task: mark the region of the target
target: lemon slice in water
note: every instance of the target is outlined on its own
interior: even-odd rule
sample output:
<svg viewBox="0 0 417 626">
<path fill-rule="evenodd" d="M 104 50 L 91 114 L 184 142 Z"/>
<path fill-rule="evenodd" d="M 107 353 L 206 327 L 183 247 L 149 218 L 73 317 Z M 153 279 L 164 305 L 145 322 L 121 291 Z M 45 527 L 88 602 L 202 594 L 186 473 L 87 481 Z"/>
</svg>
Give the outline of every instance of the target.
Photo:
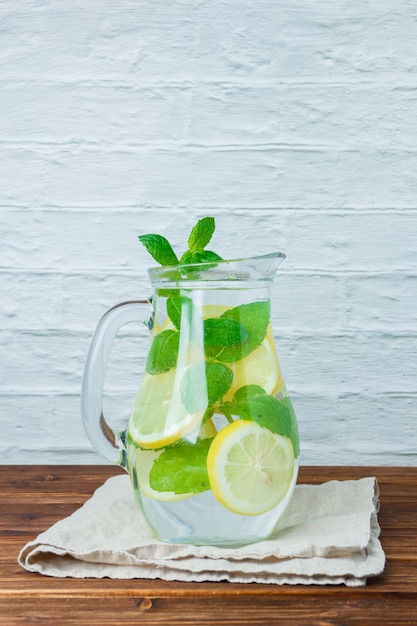
<svg viewBox="0 0 417 626">
<path fill-rule="evenodd" d="M 129 421 L 128 432 L 133 441 L 143 448 L 148 449 L 155 449 L 162 448 L 175 442 L 195 429 L 204 415 L 204 411 L 189 413 L 182 402 L 180 395 L 176 390 L 176 368 L 172 368 L 168 372 L 156 375 L 144 374 L 135 401 Z"/>
<path fill-rule="evenodd" d="M 173 491 L 159 491 L 152 488 L 150 482 L 150 474 L 156 460 L 163 454 L 164 450 L 145 450 L 137 447 L 131 443 L 128 446 L 129 471 L 134 471 L 136 476 L 138 486 L 142 496 L 166 502 L 171 501 L 177 501 L 189 498 L 196 494 L 192 492 L 186 493 L 177 493 Z M 202 425 L 199 431 L 199 439 L 212 438 L 217 433 L 210 420 Z"/>
<path fill-rule="evenodd" d="M 276 506 L 285 496 L 291 484 L 294 470 L 294 458 L 293 447 L 289 438 L 273 433 L 254 422 L 245 420 L 237 420 L 220 431 L 213 441 L 209 450 L 207 461 L 208 474 L 213 493 L 219 502 L 235 513 L 251 516 L 264 513 Z"/>
</svg>

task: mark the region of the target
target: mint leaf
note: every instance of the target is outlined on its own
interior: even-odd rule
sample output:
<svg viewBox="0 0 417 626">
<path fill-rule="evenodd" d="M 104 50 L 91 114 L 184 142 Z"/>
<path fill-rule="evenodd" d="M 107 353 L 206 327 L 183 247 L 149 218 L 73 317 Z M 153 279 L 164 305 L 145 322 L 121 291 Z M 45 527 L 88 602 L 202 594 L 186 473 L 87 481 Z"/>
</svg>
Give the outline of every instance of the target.
<svg viewBox="0 0 417 626">
<path fill-rule="evenodd" d="M 206 362 L 206 374 L 208 397 L 209 404 L 211 405 L 218 401 L 229 389 L 233 379 L 233 372 L 225 365 L 221 363 L 214 363 Z"/>
<path fill-rule="evenodd" d="M 256 398 L 256 397 L 265 395 L 266 393 L 264 389 L 260 385 L 250 384 L 241 387 L 235 392 L 233 400 L 234 402 L 247 401 L 245 400 Z"/>
<path fill-rule="evenodd" d="M 184 296 L 172 295 L 167 299 L 167 312 L 169 317 L 177 329 L 180 330 L 182 312 L 186 312 L 190 316 L 192 304 L 192 300 Z"/>
<path fill-rule="evenodd" d="M 197 264 L 201 262 L 201 253 L 190 251 L 192 250 L 187 250 L 181 257 L 179 261 L 180 264 Z"/>
<path fill-rule="evenodd" d="M 206 409 L 206 410 L 202 420 L 202 424 L 205 424 L 208 420 L 212 418 L 215 412 L 215 411 L 214 407 L 210 406 Z"/>
<path fill-rule="evenodd" d="M 212 251 L 208 250 L 204 250 L 200 255 L 200 262 L 223 261 L 221 260 L 224 260 L 216 253 Z"/>
<path fill-rule="evenodd" d="M 192 230 L 189 237 L 188 242 L 189 250 L 196 252 L 202 252 L 211 239 L 215 229 L 215 221 L 213 217 L 206 217 L 199 220 Z"/>
<path fill-rule="evenodd" d="M 270 308 L 269 301 L 261 301 L 237 306 L 224 312 L 219 319 L 224 320 L 234 320 L 240 323 L 245 329 L 247 333 L 246 338 L 242 338 L 242 342 L 239 344 L 226 345 L 222 351 L 216 357 L 217 360 L 226 363 L 234 362 L 243 358 L 249 354 L 259 346 L 265 337 L 270 319 Z"/>
<path fill-rule="evenodd" d="M 210 489 L 206 463 L 208 451 L 213 439 L 209 438 L 206 439 L 198 439 L 196 443 L 192 444 L 185 441 L 181 441 L 170 447 L 165 449 L 162 453 L 155 461 L 150 472 L 150 485 L 152 489 L 161 492 L 174 492 L 178 494 L 193 493 L 199 493 Z"/>
<path fill-rule="evenodd" d="M 248 337 L 248 333 L 244 327 L 238 321 L 231 319 L 223 319 L 220 317 L 216 318 L 208 318 L 203 321 L 204 340 L 204 344 L 207 356 L 212 357 L 225 347 L 231 344 L 236 344 L 246 340 Z"/>
<path fill-rule="evenodd" d="M 189 367 L 184 374 L 180 384 L 180 392 L 182 401 L 184 405 L 189 413 L 194 413 L 205 410 L 211 405 L 218 401 L 228 390 L 233 380 L 233 373 L 227 366 L 221 363 L 201 362 Z"/>
<path fill-rule="evenodd" d="M 189 249 L 181 256 L 179 263 L 182 264 L 194 264 L 221 261 L 222 259 L 217 253 L 204 249 L 211 239 L 215 229 L 215 220 L 211 217 L 207 217 L 199 220 L 192 230 L 189 237 L 188 242 Z"/>
<path fill-rule="evenodd" d="M 241 419 L 255 421 L 261 426 L 266 428 L 272 432 L 285 436 L 290 437 L 292 422 L 290 413 L 287 407 L 278 399 L 273 396 L 265 394 L 265 395 L 247 399 L 246 401 L 239 401 L 233 404 L 232 413 L 237 414 Z"/>
<path fill-rule="evenodd" d="M 176 364 L 177 360 L 179 344 L 179 332 L 172 330 L 165 330 L 156 335 L 153 340 L 149 351 L 146 363 L 146 371 L 149 373 L 154 375 L 169 371 Z"/>
<path fill-rule="evenodd" d="M 199 220 L 192 229 L 188 239 L 188 243 L 189 249 L 178 259 L 171 245 L 165 237 L 157 234 L 151 234 L 141 235 L 138 237 L 141 242 L 154 259 L 163 266 L 174 266 L 180 264 L 186 264 L 186 265 L 211 262 L 222 260 L 222 258 L 214 252 L 208 251 L 204 249 L 211 239 L 215 228 L 215 221 L 213 217 L 206 217 Z M 182 275 L 182 270 L 180 276 Z"/>
<path fill-rule="evenodd" d="M 298 427 L 295 413 L 290 397 L 286 396 L 281 401 L 288 410 L 291 417 L 291 427 L 290 438 L 292 442 L 294 450 L 294 454 L 297 458 L 300 453 L 299 436 Z"/>
<path fill-rule="evenodd" d="M 181 314 L 181 310 L 182 298 L 177 296 L 169 296 L 166 303 L 167 309 L 167 313 L 175 327 L 179 330 L 180 328 Z"/>
<path fill-rule="evenodd" d="M 268 394 L 259 385 L 246 385 L 237 390 L 232 401 L 225 403 L 220 408 L 228 415 L 236 415 L 245 420 L 255 421 L 256 423 L 272 432 L 289 438 L 293 445 L 295 457 L 299 456 L 299 440 L 297 424 L 293 407 L 290 398 L 286 397 L 281 400 Z"/>
<path fill-rule="evenodd" d="M 219 255 L 214 252 L 210 251 L 195 252 L 187 250 L 180 259 L 179 263 L 183 265 L 189 265 L 203 263 L 207 264 L 203 269 L 210 269 L 216 266 L 216 262 L 223 260 Z"/>
<path fill-rule="evenodd" d="M 165 237 L 155 234 L 149 234 L 145 235 L 142 235 L 138 237 L 141 242 L 154 259 L 161 265 L 166 266 L 174 265 L 178 264 L 178 259 L 173 250 L 171 245 Z"/>
</svg>

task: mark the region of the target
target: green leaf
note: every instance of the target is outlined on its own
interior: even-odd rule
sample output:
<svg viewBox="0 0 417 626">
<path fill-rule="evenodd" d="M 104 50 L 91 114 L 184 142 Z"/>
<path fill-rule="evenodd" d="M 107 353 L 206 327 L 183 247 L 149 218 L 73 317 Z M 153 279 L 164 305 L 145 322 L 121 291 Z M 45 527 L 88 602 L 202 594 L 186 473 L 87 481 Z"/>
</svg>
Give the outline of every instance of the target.
<svg viewBox="0 0 417 626">
<path fill-rule="evenodd" d="M 184 296 L 172 295 L 167 299 L 167 312 L 169 317 L 177 329 L 180 330 L 181 321 L 181 317 L 184 312 L 189 316 L 191 312 L 192 303 L 191 299 Z"/>
<path fill-rule="evenodd" d="M 270 319 L 270 308 L 269 301 L 261 301 L 242 305 L 226 311 L 221 315 L 219 319 L 226 320 L 234 320 L 238 322 L 245 328 L 247 335 L 240 344 L 234 344 L 226 346 L 216 357 L 219 361 L 226 363 L 234 362 L 243 358 L 249 354 L 259 346 L 265 337 Z"/>
<path fill-rule="evenodd" d="M 181 441 L 174 445 L 165 449 L 162 453 L 155 461 L 150 472 L 150 485 L 152 489 L 161 492 L 174 492 L 178 494 L 195 493 L 199 493 L 210 489 L 210 485 L 206 465 L 208 451 L 213 439 L 209 438 L 206 439 L 200 439 L 194 444 L 185 441 Z"/>
<path fill-rule="evenodd" d="M 206 374 L 208 397 L 209 404 L 211 405 L 218 401 L 222 396 L 226 394 L 233 380 L 233 372 L 225 365 L 221 363 L 214 363 L 206 362 Z"/>
<path fill-rule="evenodd" d="M 202 420 L 202 424 L 205 424 L 208 420 L 212 418 L 215 413 L 215 410 L 213 406 L 209 406 L 206 410 Z"/>
<path fill-rule="evenodd" d="M 210 251 L 195 252 L 187 250 L 182 256 L 179 261 L 180 265 L 188 265 L 204 263 L 206 264 L 203 269 L 205 270 L 210 269 L 216 266 L 217 262 L 223 260 L 219 255 L 214 252 Z M 187 272 L 187 276 L 191 276 L 189 272 Z M 199 276 L 196 272 L 196 278 L 199 278 Z M 184 272 L 184 268 L 182 268 L 182 272 Z M 197 268 L 198 271 L 201 268 Z M 189 271 L 195 271 L 194 269 Z"/>
<path fill-rule="evenodd" d="M 298 427 L 295 412 L 290 398 L 291 397 L 287 396 L 282 399 L 282 402 L 288 410 L 291 417 L 291 427 L 290 438 L 292 442 L 294 450 L 294 454 L 297 458 L 300 453 L 299 436 Z"/>
<path fill-rule="evenodd" d="M 205 262 L 222 261 L 223 259 L 216 253 L 212 251 L 208 250 L 204 250 L 200 255 L 201 262 Z M 213 264 L 214 268 L 215 264 Z"/>
<path fill-rule="evenodd" d="M 156 335 L 153 340 L 149 351 L 146 363 L 146 371 L 149 373 L 154 375 L 169 371 L 177 362 L 179 343 L 179 332 L 174 330 L 165 330 Z"/>
<path fill-rule="evenodd" d="M 189 249 L 194 252 L 202 252 L 211 239 L 215 229 L 215 221 L 213 217 L 206 217 L 199 220 L 192 230 L 189 237 L 188 242 Z"/>
<path fill-rule="evenodd" d="M 204 250 L 205 247 L 211 239 L 215 228 L 215 221 L 213 217 L 206 217 L 199 220 L 192 229 L 188 239 L 189 249 L 178 259 L 171 245 L 165 237 L 157 234 L 151 234 L 141 235 L 138 237 L 141 242 L 154 259 L 163 266 L 174 266 L 180 264 L 194 264 L 220 261 L 222 258 L 214 252 Z M 183 276 L 180 272 L 179 277 Z"/>
<path fill-rule="evenodd" d="M 233 400 L 236 402 L 244 401 L 265 395 L 266 393 L 264 389 L 260 385 L 250 384 L 241 387 L 235 392 Z"/>
<path fill-rule="evenodd" d="M 161 265 L 166 266 L 174 265 L 178 264 L 178 259 L 173 250 L 171 245 L 165 237 L 155 234 L 149 234 L 145 235 L 142 235 L 138 237 L 141 242 L 154 259 Z"/>
<path fill-rule="evenodd" d="M 248 338 L 248 334 L 245 328 L 238 321 L 230 319 L 223 319 L 220 317 L 216 318 L 208 318 L 203 321 L 204 340 L 204 344 L 207 356 L 213 357 L 226 346 L 234 344 L 240 343 Z"/>
<path fill-rule="evenodd" d="M 179 290 L 177 289 L 170 289 L 159 288 L 155 289 L 155 292 L 158 297 L 162 297 L 167 298 L 172 296 L 176 296 L 179 292 Z"/>
<path fill-rule="evenodd" d="M 191 413 L 206 410 L 211 405 L 218 401 L 228 390 L 233 380 L 233 373 L 226 365 L 219 363 L 204 362 L 202 361 L 191 366 L 186 370 L 180 384 L 180 392 L 182 401 L 187 410 Z"/>
<path fill-rule="evenodd" d="M 292 422 L 290 413 L 287 407 L 278 399 L 270 395 L 265 394 L 256 397 L 234 403 L 233 402 L 232 413 L 237 414 L 241 419 L 255 421 L 261 426 L 266 428 L 272 432 L 285 436 L 290 437 Z"/>
<path fill-rule="evenodd" d="M 246 385 L 238 389 L 235 393 L 232 401 L 221 405 L 220 409 L 227 415 L 236 415 L 243 419 L 254 421 L 273 432 L 290 438 L 292 442 L 295 456 L 299 457 L 299 436 L 296 418 L 292 403 L 289 396 L 279 399 L 266 393 L 263 388 L 257 385 Z"/>
<path fill-rule="evenodd" d="M 201 262 L 201 253 L 197 252 L 194 252 L 190 250 L 187 250 L 181 257 L 179 261 L 180 264 L 197 264 Z"/>
</svg>

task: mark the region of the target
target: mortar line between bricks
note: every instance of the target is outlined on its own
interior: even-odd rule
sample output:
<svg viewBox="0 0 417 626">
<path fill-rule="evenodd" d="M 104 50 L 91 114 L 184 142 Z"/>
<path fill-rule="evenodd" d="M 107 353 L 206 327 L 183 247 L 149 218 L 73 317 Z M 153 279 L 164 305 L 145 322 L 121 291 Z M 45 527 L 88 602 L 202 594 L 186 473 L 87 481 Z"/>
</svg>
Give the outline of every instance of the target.
<svg viewBox="0 0 417 626">
<path fill-rule="evenodd" d="M 388 73 L 382 76 L 378 75 L 363 78 L 356 75 L 347 76 L 343 79 L 335 80 L 331 78 L 327 79 L 320 76 L 315 77 L 310 75 L 301 78 L 275 77 L 263 79 L 252 77 L 248 79 L 238 79 L 225 76 L 212 76 L 206 79 L 199 77 L 198 83 L 189 78 L 175 79 L 177 80 L 165 79 L 156 82 L 151 80 L 138 82 L 138 80 L 124 80 L 100 76 L 92 78 L 79 78 L 78 76 L 67 78 L 61 76 L 36 78 L 29 74 L 16 77 L 15 73 L 9 77 L 4 74 L 0 79 L 0 84 L 21 85 L 63 86 L 92 87 L 100 88 L 107 87 L 130 89 L 134 91 L 150 90 L 195 88 L 195 84 L 206 87 L 233 87 L 246 89 L 251 88 L 270 87 L 275 89 L 280 86 L 302 87 L 315 86 L 346 87 L 364 86 L 388 88 L 393 91 L 399 89 L 417 89 L 417 80 L 405 72 L 403 73 Z"/>
<path fill-rule="evenodd" d="M 18 148 L 45 154 L 50 148 L 56 156 L 56 148 L 62 148 L 65 152 L 73 147 L 72 155 L 94 152 L 95 154 L 134 153 L 146 155 L 154 152 L 167 155 L 172 154 L 189 154 L 225 152 L 295 152 L 325 154 L 323 153 L 349 154 L 380 153 L 397 155 L 402 154 L 417 154 L 417 148 L 408 146 L 398 147 L 398 143 L 392 144 L 380 143 L 367 143 L 364 150 L 364 143 L 341 148 L 339 145 L 282 143 L 214 143 L 208 144 L 176 142 L 169 144 L 124 142 L 126 143 L 106 143 L 101 140 L 96 142 L 88 142 L 84 140 L 81 144 L 77 139 L 56 142 L 50 141 L 2 140 L 0 137 L 0 145 L 5 150 Z"/>
<path fill-rule="evenodd" d="M 297 213 L 338 215 L 342 216 L 357 215 L 383 215 L 392 213 L 402 215 L 417 215 L 417 207 L 402 207 L 386 206 L 374 207 L 364 206 L 339 208 L 334 206 L 322 207 L 313 206 L 309 207 L 295 206 L 247 206 L 243 207 L 234 205 L 210 206 L 193 204 L 193 208 L 202 211 L 212 211 L 218 214 L 227 213 L 231 210 L 235 211 L 239 216 L 255 212 L 260 213 L 264 212 L 273 214 L 277 212 L 291 214 Z M 33 214 L 37 212 L 42 213 L 61 213 L 65 211 L 69 213 L 96 214 L 102 214 L 104 210 L 108 212 L 137 214 L 141 212 L 148 211 L 156 212 L 160 211 L 164 213 L 168 210 L 180 213 L 189 209 L 189 205 L 132 205 L 87 206 L 72 206 L 52 204 L 34 205 L 24 205 L 0 204 L 0 209 L 12 212 L 29 211 Z"/>
</svg>

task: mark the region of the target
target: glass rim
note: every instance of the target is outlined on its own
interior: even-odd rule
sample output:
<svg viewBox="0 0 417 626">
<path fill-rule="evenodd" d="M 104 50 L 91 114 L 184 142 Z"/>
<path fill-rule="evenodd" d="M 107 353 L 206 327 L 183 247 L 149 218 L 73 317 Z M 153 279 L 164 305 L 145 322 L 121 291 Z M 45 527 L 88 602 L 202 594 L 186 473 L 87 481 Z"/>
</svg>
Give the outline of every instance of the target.
<svg viewBox="0 0 417 626">
<path fill-rule="evenodd" d="M 219 266 L 224 266 L 228 264 L 231 264 L 247 262 L 247 263 L 272 259 L 276 259 L 280 258 L 285 261 L 286 255 L 283 251 L 276 251 L 267 254 L 245 257 L 226 259 L 213 259 L 213 260 L 187 264 L 181 264 L 162 266 L 153 266 L 148 269 L 149 274 L 152 276 L 157 276 L 165 272 L 178 271 L 185 269 L 189 271 L 193 268 L 201 270 L 208 267 Z"/>
</svg>

